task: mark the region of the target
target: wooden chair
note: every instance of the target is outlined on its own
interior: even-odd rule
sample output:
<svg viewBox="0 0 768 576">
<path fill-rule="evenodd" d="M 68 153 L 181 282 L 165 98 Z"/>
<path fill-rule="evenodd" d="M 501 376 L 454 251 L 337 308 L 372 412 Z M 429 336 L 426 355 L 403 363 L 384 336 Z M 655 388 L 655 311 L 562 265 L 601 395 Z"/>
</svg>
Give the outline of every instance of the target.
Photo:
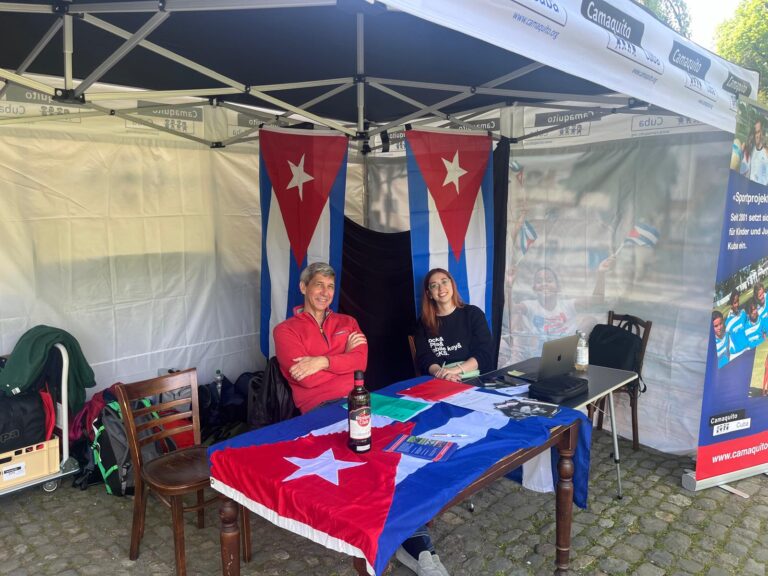
<svg viewBox="0 0 768 576">
<path fill-rule="evenodd" d="M 627 314 L 617 314 L 609 310 L 608 317 L 608 324 L 628 330 L 641 338 L 641 345 L 638 357 L 636 371 L 639 377 L 616 391 L 628 393 L 631 409 L 633 450 L 639 450 L 638 411 L 638 400 L 641 392 L 640 387 L 640 379 L 644 357 L 653 321 L 645 321 L 635 316 Z M 597 428 L 602 431 L 606 398 L 604 396 L 599 403 Z"/>
<path fill-rule="evenodd" d="M 210 475 L 206 446 L 201 445 L 199 409 L 196 370 L 190 369 L 131 384 L 118 384 L 115 389 L 122 413 L 132 462 L 135 487 L 131 540 L 129 557 L 132 561 L 138 558 L 140 544 L 144 531 L 148 491 L 152 492 L 160 501 L 171 509 L 173 526 L 176 574 L 182 576 L 186 574 L 183 512 L 197 511 L 197 527 L 204 528 L 204 507 L 219 501 L 218 495 L 205 500 L 204 489 L 210 487 Z M 194 445 L 167 452 L 156 458 L 145 462 L 142 453 L 142 446 L 157 442 L 167 446 L 167 439 L 189 431 L 193 433 Z M 244 561 L 250 561 L 250 529 L 247 510 L 240 506 L 242 521 L 241 539 Z M 179 390 L 188 387 L 191 392 L 190 396 L 176 399 L 170 394 L 166 394 L 171 400 L 158 402 L 148 407 L 140 406 L 135 401 L 148 397 L 160 399 L 161 394 Z M 196 504 L 184 507 L 183 496 L 196 494 Z M 185 419 L 189 422 L 166 429 L 166 424 Z"/>
<path fill-rule="evenodd" d="M 416 352 L 415 341 L 414 336 L 409 334 L 408 336 L 408 340 L 411 356 L 411 358 L 414 370 L 414 376 L 419 377 L 421 374 L 416 358 Z"/>
</svg>

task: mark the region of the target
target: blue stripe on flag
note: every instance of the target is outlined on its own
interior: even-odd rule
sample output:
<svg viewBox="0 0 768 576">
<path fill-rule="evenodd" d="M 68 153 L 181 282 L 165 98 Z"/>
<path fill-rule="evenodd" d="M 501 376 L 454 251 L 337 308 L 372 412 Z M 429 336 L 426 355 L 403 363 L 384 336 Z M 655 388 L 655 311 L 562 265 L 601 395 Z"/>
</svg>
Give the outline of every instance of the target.
<svg viewBox="0 0 768 576">
<path fill-rule="evenodd" d="M 300 273 L 308 264 L 306 255 L 300 266 L 297 265 L 292 253 L 289 258 L 288 297 L 286 301 L 285 319 L 292 317 L 294 307 L 303 305 L 304 299 L 300 291 L 299 286 Z"/>
<path fill-rule="evenodd" d="M 452 251 L 449 247 L 450 252 L 448 258 L 448 270 L 455 280 L 461 299 L 465 302 L 471 302 L 469 287 L 469 281 L 467 272 L 466 247 L 464 247 L 460 253 L 460 259 L 456 261 Z"/>
<path fill-rule="evenodd" d="M 261 304 L 260 341 L 262 353 L 266 358 L 270 358 L 270 342 L 271 294 L 271 279 L 267 255 L 267 227 L 271 206 L 271 184 L 261 152 L 259 156 L 260 192 L 260 199 L 262 218 L 261 289 Z"/>
<path fill-rule="evenodd" d="M 337 310 L 341 291 L 344 218 L 344 213 L 346 177 L 347 152 L 345 152 L 342 164 L 330 191 L 329 202 L 330 206 L 330 231 L 329 254 L 329 263 L 336 273 L 334 298 L 331 305 L 332 309 Z"/>
<path fill-rule="evenodd" d="M 407 162 L 411 236 L 411 249 L 413 265 L 414 289 L 414 299 L 417 317 L 421 312 L 422 285 L 424 277 L 429 270 L 429 211 L 426 184 L 422 176 L 409 143 L 406 138 L 406 154 Z"/>
<path fill-rule="evenodd" d="M 493 183 L 493 154 L 492 149 L 489 152 L 489 158 L 485 175 L 482 182 L 481 188 L 483 200 L 486 229 L 486 284 L 485 305 L 484 309 L 489 328 L 492 332 L 492 328 L 491 317 L 493 288 L 494 240 L 494 206 Z"/>
</svg>

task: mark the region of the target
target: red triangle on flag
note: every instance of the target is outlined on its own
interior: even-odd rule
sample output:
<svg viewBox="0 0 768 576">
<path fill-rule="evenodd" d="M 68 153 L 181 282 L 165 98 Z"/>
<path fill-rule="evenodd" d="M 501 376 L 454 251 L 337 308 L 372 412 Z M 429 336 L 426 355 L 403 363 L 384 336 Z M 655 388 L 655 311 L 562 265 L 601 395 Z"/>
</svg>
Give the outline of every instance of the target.
<svg viewBox="0 0 768 576">
<path fill-rule="evenodd" d="M 259 134 L 261 154 L 279 206 L 296 265 L 301 267 L 322 212 L 346 155 L 347 141 L 346 137 L 334 134 L 313 134 L 305 132 L 268 129 L 262 129 Z"/>
<path fill-rule="evenodd" d="M 406 137 L 428 190 L 433 199 L 450 246 L 456 260 L 460 259 L 468 227 L 487 166 L 491 147 L 491 136 L 460 133 L 451 133 L 411 130 L 406 132 Z"/>
</svg>

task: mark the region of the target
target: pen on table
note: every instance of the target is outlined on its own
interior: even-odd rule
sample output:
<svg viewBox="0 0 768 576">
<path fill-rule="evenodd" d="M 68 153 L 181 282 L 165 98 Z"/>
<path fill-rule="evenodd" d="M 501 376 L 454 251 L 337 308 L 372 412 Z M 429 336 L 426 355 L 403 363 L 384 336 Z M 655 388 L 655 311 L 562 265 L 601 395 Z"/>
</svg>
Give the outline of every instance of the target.
<svg viewBox="0 0 768 576">
<path fill-rule="evenodd" d="M 431 437 L 467 437 L 467 434 L 463 434 L 443 433 L 436 433 L 431 435 L 433 436 Z"/>
<path fill-rule="evenodd" d="M 435 377 L 439 378 L 443 371 L 445 366 L 445 360 L 439 370 Z"/>
</svg>

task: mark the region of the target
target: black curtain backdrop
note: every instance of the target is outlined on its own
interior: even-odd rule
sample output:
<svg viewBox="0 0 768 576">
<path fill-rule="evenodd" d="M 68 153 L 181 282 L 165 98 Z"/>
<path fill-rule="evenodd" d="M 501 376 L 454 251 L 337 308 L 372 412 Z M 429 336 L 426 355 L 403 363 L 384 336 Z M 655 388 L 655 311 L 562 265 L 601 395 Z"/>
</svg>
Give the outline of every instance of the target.
<svg viewBox="0 0 768 576">
<path fill-rule="evenodd" d="M 510 142 L 508 138 L 502 137 L 497 145 L 493 155 L 494 205 L 494 247 L 492 307 L 491 325 L 494 342 L 493 358 L 498 360 L 503 312 L 505 303 L 504 285 L 505 273 L 508 196 L 508 183 L 510 148 Z"/>
<path fill-rule="evenodd" d="M 414 328 L 416 322 L 413 291 L 413 274 L 410 253 L 410 232 L 384 233 L 368 230 L 345 217 L 341 287 L 339 306 L 340 312 L 353 316 L 358 322 L 368 341 L 369 349 L 368 365 L 366 373 L 366 387 L 371 391 L 414 376 L 407 336 Z"/>
<path fill-rule="evenodd" d="M 340 300 L 339 307 L 341 312 L 355 317 L 368 340 L 369 350 L 366 384 L 369 389 L 374 390 L 414 376 L 407 336 L 414 331 L 416 322 L 410 240 L 410 232 L 384 233 L 368 230 L 345 217 Z M 510 141 L 503 137 L 497 145 L 493 155 L 494 203 L 494 272 L 491 320 L 494 339 L 493 358 L 498 358 L 504 301 L 504 294 L 508 177 Z"/>
</svg>

